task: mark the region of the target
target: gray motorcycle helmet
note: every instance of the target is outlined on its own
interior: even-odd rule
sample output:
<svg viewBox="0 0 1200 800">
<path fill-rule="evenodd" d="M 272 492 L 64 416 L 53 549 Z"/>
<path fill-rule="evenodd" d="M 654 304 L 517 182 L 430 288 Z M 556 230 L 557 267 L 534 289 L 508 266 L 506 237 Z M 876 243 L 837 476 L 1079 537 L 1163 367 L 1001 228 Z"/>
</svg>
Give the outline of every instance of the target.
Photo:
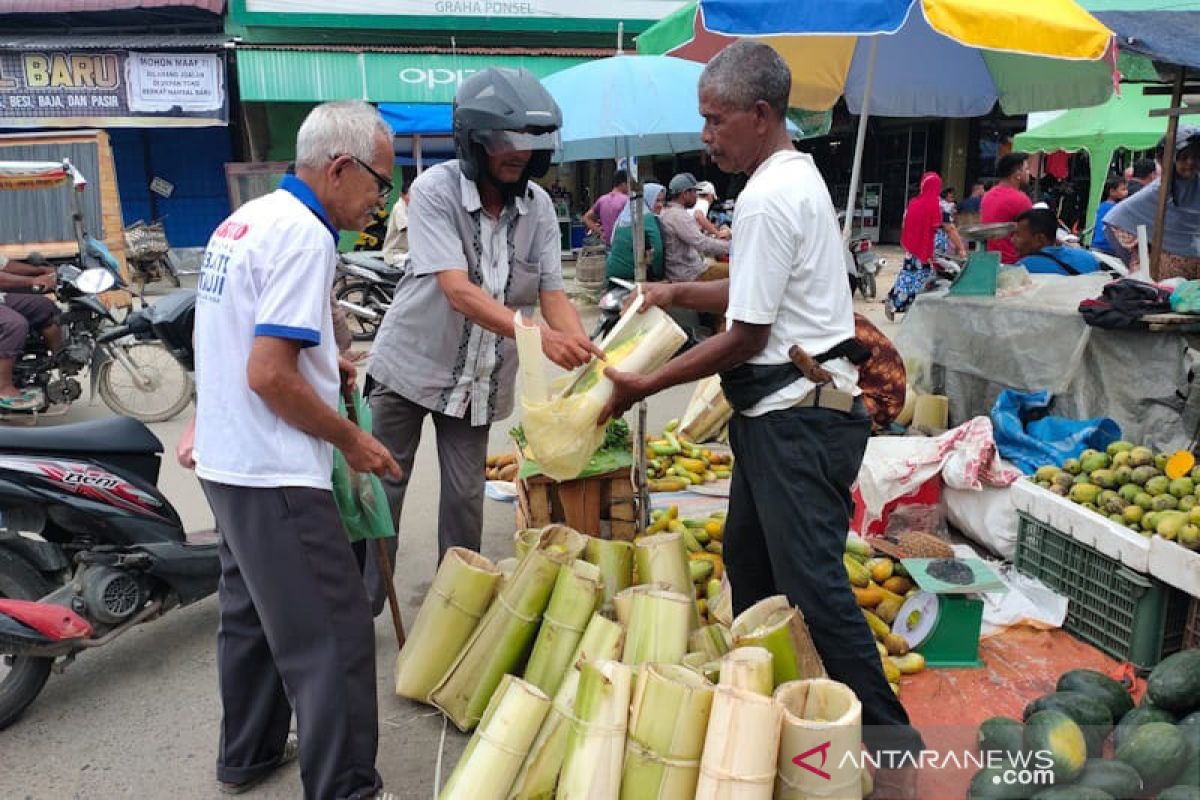
<svg viewBox="0 0 1200 800">
<path fill-rule="evenodd" d="M 527 179 L 544 176 L 550 165 L 551 158 L 559 143 L 558 132 L 562 124 L 562 114 L 556 102 L 534 75 L 525 69 L 490 68 L 478 72 L 465 79 L 456 93 L 453 109 L 453 121 L 455 148 L 464 175 L 471 181 L 477 180 L 486 168 L 484 143 L 490 135 L 506 132 L 526 134 L 518 138 L 522 149 L 531 149 L 534 154 L 516 192 L 523 193 Z"/>
</svg>

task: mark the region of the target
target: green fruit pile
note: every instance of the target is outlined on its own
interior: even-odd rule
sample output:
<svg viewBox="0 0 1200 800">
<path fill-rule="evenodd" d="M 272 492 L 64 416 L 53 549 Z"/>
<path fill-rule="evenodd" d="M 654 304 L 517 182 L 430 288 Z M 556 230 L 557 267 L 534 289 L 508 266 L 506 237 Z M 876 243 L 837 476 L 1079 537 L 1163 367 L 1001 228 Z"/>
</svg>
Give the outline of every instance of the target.
<svg viewBox="0 0 1200 800">
<path fill-rule="evenodd" d="M 1164 473 L 1169 455 L 1155 453 L 1149 448 L 1122 441 L 1111 443 L 1105 452 L 1086 450 L 1077 458 L 1067 459 L 1061 468 L 1054 466 L 1040 466 L 1031 478 L 1038 485 L 1148 537 L 1156 534 L 1191 550 L 1200 550 L 1200 465 L 1187 476 L 1172 480 Z"/>
</svg>

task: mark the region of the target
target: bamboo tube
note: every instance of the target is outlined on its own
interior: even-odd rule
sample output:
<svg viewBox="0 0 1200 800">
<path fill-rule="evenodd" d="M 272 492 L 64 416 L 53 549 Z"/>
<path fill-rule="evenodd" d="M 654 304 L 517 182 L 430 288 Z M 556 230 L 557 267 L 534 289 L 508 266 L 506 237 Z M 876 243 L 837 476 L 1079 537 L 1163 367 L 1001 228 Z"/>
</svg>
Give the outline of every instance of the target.
<svg viewBox="0 0 1200 800">
<path fill-rule="evenodd" d="M 784 595 L 776 595 L 762 600 L 742 613 L 733 621 L 732 632 L 735 647 L 760 646 L 770 651 L 773 657 L 774 683 L 777 686 L 792 680 L 827 677 L 825 671 L 799 610 L 791 606 Z"/>
<path fill-rule="evenodd" d="M 718 686 L 715 691 L 701 762 L 695 800 L 771 800 L 779 751 L 782 709 L 773 699 L 730 686 Z"/>
<path fill-rule="evenodd" d="M 584 561 L 578 560 L 560 570 L 525 672 L 525 679 L 552 697 L 571 665 L 571 659 L 602 596 L 601 574 L 598 566 Z"/>
<path fill-rule="evenodd" d="M 657 590 L 670 591 L 670 587 L 664 583 L 643 583 L 628 587 L 615 595 L 613 601 L 613 612 L 618 622 L 627 629 L 629 625 L 633 599 L 636 595 Z"/>
<path fill-rule="evenodd" d="M 643 538 L 634 544 L 634 558 L 637 570 L 638 580 L 640 584 L 664 583 L 673 591 L 694 598 L 694 590 L 685 547 L 681 535 L 673 532 L 664 532 Z"/>
<path fill-rule="evenodd" d="M 746 690 L 765 696 L 770 697 L 774 689 L 773 656 L 767 649 L 755 646 L 738 647 L 722 657 L 719 683 L 723 686 L 729 686 Z"/>
<path fill-rule="evenodd" d="M 631 690 L 632 672 L 628 666 L 612 659 L 598 662 L 583 662 L 566 756 L 555 797 L 559 800 L 619 800 L 624 749 Z"/>
<path fill-rule="evenodd" d="M 516 531 L 513 538 L 514 542 L 514 552 L 517 559 L 523 558 L 526 553 L 536 545 L 541 535 L 542 529 L 538 528 L 527 528 Z"/>
<path fill-rule="evenodd" d="M 639 672 L 631 708 L 621 788 L 621 800 L 692 800 L 699 775 L 699 766 L 715 687 L 701 676 L 683 667 L 648 663 Z"/>
<path fill-rule="evenodd" d="M 622 661 L 626 664 L 636 666 L 646 663 L 678 664 L 687 652 L 687 644 L 690 615 L 694 605 L 687 596 L 673 592 L 654 590 L 637 594 L 633 598 Z"/>
<path fill-rule="evenodd" d="M 823 777 L 791 760 L 797 756 L 829 743 L 830 754 L 859 753 L 862 744 L 861 703 L 850 688 L 832 680 L 817 679 L 789 682 L 777 688 L 774 698 L 782 710 L 783 718 L 775 790 L 775 800 L 808 800 L 812 798 L 837 798 L 841 800 L 861 800 L 863 792 L 862 770 L 849 761 L 843 765 L 836 757 L 827 758 L 822 766 L 819 761 L 807 762 L 821 768 L 829 777 Z"/>
<path fill-rule="evenodd" d="M 500 573 L 487 558 L 465 548 L 453 547 L 448 550 L 397 659 L 396 668 L 396 691 L 398 695 L 428 703 L 429 694 L 450 668 L 492 601 L 500 579 Z"/>
<path fill-rule="evenodd" d="M 515 557 L 509 557 L 496 562 L 496 567 L 502 575 L 502 581 L 511 578 L 520 562 L 520 559 Z"/>
<path fill-rule="evenodd" d="M 592 537 L 588 540 L 584 556 L 587 561 L 598 566 L 603 577 L 603 588 L 602 609 L 611 613 L 613 600 L 616 594 L 632 585 L 633 555 L 633 545 L 629 542 L 617 540 L 605 540 Z"/>
<path fill-rule="evenodd" d="M 689 638 L 689 651 L 705 653 L 707 660 L 719 659 L 731 650 L 732 644 L 732 638 L 728 628 L 718 624 L 712 624 L 703 626 L 692 632 Z"/>
<path fill-rule="evenodd" d="M 551 710 L 538 733 L 518 776 L 508 796 L 509 800 L 551 800 L 566 753 L 582 663 L 616 659 L 620 654 L 623 643 L 624 630 L 618 623 L 594 614 L 573 656 L 571 664 L 554 698 Z"/>
<path fill-rule="evenodd" d="M 431 694 L 432 703 L 442 710 L 460 730 L 469 731 L 476 725 L 502 676 L 519 668 L 535 638 L 542 615 L 547 605 L 561 566 L 569 563 L 583 550 L 584 535 L 564 526 L 549 526 L 544 529 L 537 547 L 527 553 L 510 579 L 505 581 L 493 603 L 446 675 Z"/>
<path fill-rule="evenodd" d="M 550 708 L 550 700 L 536 687 L 511 675 L 505 675 L 484 712 L 478 729 L 471 738 L 463 754 L 439 796 L 439 800 L 504 800 L 529 748 Z"/>
</svg>

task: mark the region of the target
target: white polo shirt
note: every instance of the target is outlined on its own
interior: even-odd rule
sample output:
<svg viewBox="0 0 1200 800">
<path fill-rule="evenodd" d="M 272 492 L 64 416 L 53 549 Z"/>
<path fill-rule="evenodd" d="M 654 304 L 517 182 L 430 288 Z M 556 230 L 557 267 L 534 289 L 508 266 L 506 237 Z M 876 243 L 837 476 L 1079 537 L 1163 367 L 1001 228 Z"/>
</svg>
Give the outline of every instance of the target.
<svg viewBox="0 0 1200 800">
<path fill-rule="evenodd" d="M 734 214 L 727 319 L 753 324 L 771 324 L 769 339 L 764 350 L 748 361 L 755 364 L 780 364 L 789 362 L 788 349 L 796 343 L 814 358 L 854 335 L 853 307 L 842 254 L 843 244 L 829 192 L 810 155 L 794 151 L 781 151 L 771 156 L 755 171 L 738 199 Z M 768 396 L 743 414 L 755 416 L 791 407 L 814 388 L 812 381 L 802 378 Z M 858 395 L 857 368 L 843 358 L 824 363 L 838 389 Z"/>
<path fill-rule="evenodd" d="M 301 341 L 298 369 L 320 398 L 332 408 L 337 408 L 340 385 L 330 305 L 330 292 L 335 274 L 337 233 L 314 194 L 304 182 L 290 175 L 275 192 L 244 205 L 218 227 L 208 244 L 198 285 L 195 334 L 197 403 L 195 453 L 198 477 L 219 483 L 250 487 L 298 486 L 331 489 L 332 446 L 288 424 L 248 387 L 247 368 L 251 348 L 258 335 Z"/>
</svg>

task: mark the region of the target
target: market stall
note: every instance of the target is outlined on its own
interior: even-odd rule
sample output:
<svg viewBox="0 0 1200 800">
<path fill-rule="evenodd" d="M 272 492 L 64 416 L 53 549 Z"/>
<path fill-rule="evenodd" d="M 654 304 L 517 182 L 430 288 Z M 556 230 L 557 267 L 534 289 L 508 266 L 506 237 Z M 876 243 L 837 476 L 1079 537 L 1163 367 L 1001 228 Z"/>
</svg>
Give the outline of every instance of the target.
<svg viewBox="0 0 1200 800">
<path fill-rule="evenodd" d="M 1110 277 L 1102 276 L 1033 276 L 1033 287 L 1015 296 L 950 296 L 933 292 L 919 297 L 896 332 L 895 343 L 909 366 L 909 381 L 921 391 L 948 396 L 952 424 L 989 413 L 999 393 L 1006 387 L 1023 391 L 1050 391 L 1054 397 L 1054 414 L 1077 419 L 1111 417 L 1128 437 L 1165 450 L 1188 446 L 1195 423 L 1194 411 L 1184 406 L 1190 390 L 1185 336 L 1167 331 L 1129 331 L 1097 329 L 1086 324 L 1077 309 L 1082 300 L 1097 296 Z"/>
</svg>

